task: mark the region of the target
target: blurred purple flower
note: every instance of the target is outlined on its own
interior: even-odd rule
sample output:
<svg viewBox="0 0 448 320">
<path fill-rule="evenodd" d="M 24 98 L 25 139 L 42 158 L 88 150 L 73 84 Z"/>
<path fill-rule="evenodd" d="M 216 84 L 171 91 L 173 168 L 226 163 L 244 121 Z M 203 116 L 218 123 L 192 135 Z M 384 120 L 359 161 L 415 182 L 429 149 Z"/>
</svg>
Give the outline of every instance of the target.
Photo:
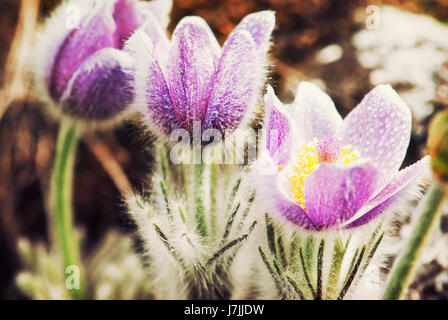
<svg viewBox="0 0 448 320">
<path fill-rule="evenodd" d="M 327 229 L 347 229 L 363 225 L 377 217 L 401 196 L 422 177 L 428 167 L 428 156 L 411 166 L 399 171 L 409 143 L 411 127 L 411 114 L 407 106 L 389 85 L 379 85 L 366 95 L 359 105 L 343 120 L 337 111 L 330 97 L 312 83 L 302 82 L 298 87 L 295 100 L 290 105 L 283 105 L 279 100 L 270 86 L 265 96 L 266 156 L 264 166 L 259 166 L 257 187 L 271 209 L 295 224 L 310 230 L 317 231 Z"/>
<path fill-rule="evenodd" d="M 201 17 L 184 17 L 175 28 L 171 41 L 160 32 L 161 28 L 155 24 L 143 31 L 137 31 L 128 42 L 130 50 L 138 62 L 136 69 L 136 105 L 147 118 L 149 124 L 154 126 L 154 131 L 160 131 L 167 135 L 176 129 L 186 129 L 191 135 L 195 123 L 201 124 L 201 132 L 210 129 L 216 129 L 222 134 L 232 131 L 239 126 L 259 97 L 265 77 L 266 54 L 270 46 L 270 37 L 275 24 L 274 12 L 262 11 L 248 15 L 237 25 L 221 48 L 206 22 Z"/>
<path fill-rule="evenodd" d="M 99 0 L 66 1 L 58 8 L 48 20 L 39 36 L 36 46 L 38 51 L 35 69 L 38 83 L 42 88 L 55 103 L 59 112 L 73 118 L 85 120 L 102 120 L 111 119 L 126 109 L 134 99 L 133 80 L 129 72 L 134 66 L 134 62 L 131 56 L 123 50 L 125 41 L 130 37 L 135 30 L 144 24 L 158 23 L 166 27 L 168 20 L 168 14 L 171 9 L 171 0 L 154 0 L 150 2 L 144 2 L 133 0 L 113 0 L 109 1 Z M 69 26 L 68 22 L 74 19 L 79 15 L 79 26 Z"/>
</svg>

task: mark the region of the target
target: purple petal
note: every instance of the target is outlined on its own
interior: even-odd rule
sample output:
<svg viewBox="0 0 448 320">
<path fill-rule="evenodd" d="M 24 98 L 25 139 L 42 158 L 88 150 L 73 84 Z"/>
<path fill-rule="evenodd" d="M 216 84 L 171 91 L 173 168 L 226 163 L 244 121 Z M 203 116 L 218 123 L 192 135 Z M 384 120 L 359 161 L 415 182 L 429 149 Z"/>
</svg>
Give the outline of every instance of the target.
<svg viewBox="0 0 448 320">
<path fill-rule="evenodd" d="M 316 149 L 318 154 L 318 158 L 320 162 L 336 162 L 341 158 L 342 152 L 340 142 L 334 138 L 330 136 L 326 136 L 317 142 Z"/>
<path fill-rule="evenodd" d="M 299 226 L 309 230 L 317 231 L 318 229 L 300 206 L 293 201 L 289 199 L 289 197 L 282 192 L 279 180 L 279 176 L 277 167 L 271 163 L 270 168 L 262 167 L 257 175 L 257 182 L 256 184 L 258 197 L 265 199 L 265 203 L 268 209 L 274 213 L 278 213 L 285 219 Z"/>
<path fill-rule="evenodd" d="M 125 42 L 140 25 L 143 21 L 140 19 L 141 13 L 138 11 L 135 0 L 117 0 L 114 6 L 114 10 L 113 17 L 117 26 L 115 33 L 118 43 L 120 49 L 123 47 Z"/>
<path fill-rule="evenodd" d="M 232 33 L 235 33 L 244 30 L 248 31 L 251 35 L 257 47 L 263 50 L 268 50 L 269 40 L 272 32 L 275 26 L 275 13 L 272 11 L 261 11 L 259 12 L 253 13 L 245 16 L 241 22 L 236 26 Z M 230 34 L 229 39 L 232 38 Z"/>
<path fill-rule="evenodd" d="M 364 224 L 374 219 L 386 209 L 393 201 L 397 195 L 411 184 L 416 182 L 426 172 L 429 167 L 429 156 L 426 156 L 414 164 L 398 172 L 387 186 L 364 206 L 356 216 L 360 217 L 351 222 L 345 228 L 353 228 Z"/>
<path fill-rule="evenodd" d="M 145 33 L 146 31 L 155 45 L 158 42 L 160 34 L 164 34 L 163 29 L 165 29 L 169 21 L 169 17 L 168 16 L 172 6 L 172 1 L 168 0 L 158 0 L 147 2 L 132 0 L 117 0 L 115 4 L 113 16 L 117 25 L 116 35 L 121 49 L 125 42 L 135 31 L 137 29 L 144 24 L 146 24 Z M 165 34 L 166 42 L 168 40 Z M 154 33 L 155 30 L 158 33 Z"/>
<path fill-rule="evenodd" d="M 143 31 L 138 30 L 129 40 L 126 44 L 126 50 L 130 51 L 138 63 L 136 64 L 135 83 L 136 98 L 135 105 L 148 119 L 148 123 L 155 125 L 156 129 L 168 135 L 175 129 L 179 127 L 166 80 L 162 70 L 158 62 L 153 55 L 153 49 L 151 41 Z"/>
<path fill-rule="evenodd" d="M 381 203 L 367 212 L 365 215 L 360 218 L 355 220 L 355 221 L 349 223 L 342 228 L 346 229 L 349 229 L 357 227 L 365 224 L 369 222 L 380 215 L 392 204 L 396 201 L 399 196 L 399 194 L 395 194 L 385 201 Z"/>
<path fill-rule="evenodd" d="M 215 129 L 219 130 L 223 133 L 228 130 L 230 132 L 234 130 L 240 123 L 253 102 L 261 87 L 264 69 L 264 65 L 261 59 L 260 55 L 250 34 L 246 31 L 240 31 L 233 34 L 224 47 L 215 77 L 215 82 L 204 122 L 204 130 L 209 129 Z"/>
<path fill-rule="evenodd" d="M 338 225 L 347 220 L 357 213 L 360 208 L 369 200 L 375 190 L 378 173 L 374 166 L 368 162 L 352 166 L 336 164 L 323 163 L 312 173 L 305 179 L 305 204 L 306 210 L 310 218 L 315 224 L 321 228 L 327 228 Z"/>
<path fill-rule="evenodd" d="M 117 41 L 114 34 L 116 26 L 112 14 L 110 6 L 104 5 L 94 11 L 82 21 L 80 28 L 71 31 L 59 49 L 52 66 L 49 85 L 51 95 L 54 99 L 58 100 L 62 94 L 67 83 L 77 68 L 83 63 L 85 59 L 101 49 L 109 47 L 117 47 Z"/>
<path fill-rule="evenodd" d="M 389 85 L 379 85 L 367 94 L 361 102 L 345 119 L 342 134 L 342 140 L 344 144 L 350 144 L 361 153 L 361 157 L 370 159 L 377 168 L 380 174 L 377 191 L 381 190 L 391 179 L 399 169 L 406 153 L 410 138 L 411 124 L 411 114 L 409 109 L 405 103 Z"/>
<path fill-rule="evenodd" d="M 213 80 L 215 68 L 214 54 L 211 47 L 212 40 L 210 39 L 208 31 L 204 27 L 205 22 L 201 19 L 197 17 L 186 17 L 179 23 L 174 32 L 172 40 L 172 47 L 169 53 L 167 68 L 167 78 L 171 95 L 179 124 L 184 128 L 192 132 L 193 128 L 193 122 L 198 121 L 202 122 L 206 113 L 208 104 L 213 87 Z"/>
<path fill-rule="evenodd" d="M 283 105 L 275 94 L 271 86 L 268 86 L 266 94 L 264 98 L 265 102 L 266 125 L 267 129 L 266 135 L 267 135 L 266 145 L 271 157 L 276 165 L 286 166 L 289 160 L 291 151 L 291 141 L 292 143 L 291 131 L 288 119 L 279 109 L 283 108 Z"/>
<path fill-rule="evenodd" d="M 129 72 L 133 66 L 133 60 L 128 54 L 113 48 L 106 48 L 95 53 L 91 56 L 77 69 L 68 83 L 61 98 L 61 107 L 65 113 L 77 118 L 92 119 L 94 120 L 111 118 L 127 108 L 133 99 L 133 95 L 132 77 Z"/>
<path fill-rule="evenodd" d="M 310 82 L 302 81 L 297 88 L 295 100 L 288 107 L 303 139 L 302 143 L 307 143 L 313 140 L 313 138 L 321 139 L 327 136 L 335 137 L 339 129 L 341 128 L 343 121 L 330 97 L 316 85 Z"/>
</svg>

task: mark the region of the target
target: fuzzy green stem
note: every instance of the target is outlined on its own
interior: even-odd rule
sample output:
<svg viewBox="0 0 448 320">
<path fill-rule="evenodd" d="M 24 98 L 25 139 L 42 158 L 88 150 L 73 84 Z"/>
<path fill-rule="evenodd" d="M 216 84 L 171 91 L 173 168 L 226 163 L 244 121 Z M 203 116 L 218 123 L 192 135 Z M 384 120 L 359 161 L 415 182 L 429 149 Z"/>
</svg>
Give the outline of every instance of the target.
<svg viewBox="0 0 448 320">
<path fill-rule="evenodd" d="M 187 169 L 185 165 L 186 164 L 181 163 L 181 168 L 180 166 L 181 172 L 181 178 L 182 184 L 185 200 L 186 209 L 187 213 L 188 213 L 190 209 L 189 198 L 189 191 L 187 175 Z"/>
<path fill-rule="evenodd" d="M 206 238 L 208 234 L 205 214 L 205 210 L 203 198 L 203 187 L 204 171 L 205 167 L 203 162 L 200 164 L 194 164 L 195 176 L 195 188 L 194 192 L 195 196 L 195 217 L 197 228 L 198 233 L 204 238 Z"/>
<path fill-rule="evenodd" d="M 210 208 L 211 210 L 210 215 L 211 213 L 210 222 L 210 228 L 212 233 L 216 235 L 217 227 L 217 195 L 218 173 L 218 165 L 214 162 L 213 162 L 210 167 Z"/>
<path fill-rule="evenodd" d="M 430 235 L 434 227 L 440 218 L 443 206 L 448 194 L 447 190 L 439 185 L 435 185 L 430 191 L 421 215 L 405 249 L 402 255 L 396 263 L 388 282 L 383 298 L 385 300 L 394 300 L 402 298 L 406 289 L 411 282 L 413 273 L 422 251 L 425 246 Z"/>
<path fill-rule="evenodd" d="M 62 253 L 64 265 L 64 276 L 68 266 L 74 266 L 81 267 L 79 242 L 73 220 L 72 196 L 73 182 L 73 175 L 77 142 L 78 138 L 75 128 L 71 123 L 62 123 L 60 128 L 56 146 L 54 163 L 52 171 L 50 197 L 51 205 L 53 212 L 53 224 L 55 239 L 60 247 Z M 82 281 L 79 289 L 68 289 L 70 294 L 73 299 L 80 299 L 82 296 Z"/>
</svg>

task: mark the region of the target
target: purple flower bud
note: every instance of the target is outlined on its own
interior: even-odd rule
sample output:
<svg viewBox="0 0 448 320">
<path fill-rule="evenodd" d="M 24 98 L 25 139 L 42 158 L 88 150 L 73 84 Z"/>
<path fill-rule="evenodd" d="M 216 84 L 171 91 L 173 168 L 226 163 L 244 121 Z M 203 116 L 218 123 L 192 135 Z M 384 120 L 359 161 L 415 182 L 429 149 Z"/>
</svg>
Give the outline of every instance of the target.
<svg viewBox="0 0 448 320">
<path fill-rule="evenodd" d="M 254 105 L 259 96 L 265 77 L 266 54 L 269 47 L 270 36 L 275 24 L 274 12 L 263 11 L 247 15 L 230 35 L 221 48 L 209 27 L 204 20 L 198 17 L 187 17 L 182 19 L 175 29 L 171 40 L 165 39 L 155 43 L 152 39 L 163 38 L 157 26 L 147 26 L 134 34 L 127 44 L 127 49 L 134 53 L 134 57 L 138 62 L 136 69 L 136 105 L 147 118 L 149 124 L 153 126 L 155 131 L 160 131 L 168 135 L 175 129 L 186 129 L 191 135 L 195 123 L 201 123 L 201 132 L 210 129 L 218 130 L 222 135 L 231 132 L 239 126 Z"/>
<path fill-rule="evenodd" d="M 36 44 L 37 48 L 37 56 L 35 70 L 37 83 L 50 99 L 56 107 L 58 112 L 75 119 L 96 121 L 101 120 L 109 120 L 122 113 L 134 100 L 133 78 L 130 71 L 134 68 L 134 61 L 131 55 L 123 49 L 125 41 L 131 36 L 134 31 L 145 23 L 153 23 L 162 24 L 165 28 L 168 21 L 167 15 L 171 8 L 171 0 L 154 0 L 150 2 L 140 2 L 136 0 L 115 0 L 109 1 L 79 0 L 77 1 L 67 1 L 57 9 L 45 24 Z"/>
<path fill-rule="evenodd" d="M 380 85 L 367 94 L 358 106 L 343 120 L 337 111 L 330 97 L 313 84 L 302 81 L 298 88 L 295 100 L 289 105 L 284 106 L 277 98 L 270 87 L 265 97 L 266 111 L 265 125 L 267 132 L 266 146 L 268 159 L 261 159 L 263 164 L 267 163 L 273 168 L 259 167 L 257 178 L 258 194 L 267 199 L 266 205 L 274 212 L 293 223 L 307 229 L 315 231 L 327 229 L 348 229 L 368 223 L 377 217 L 394 203 L 427 172 L 429 158 L 425 157 L 413 165 L 399 171 L 409 143 L 411 127 L 411 114 L 409 108 L 389 85 Z M 272 136 L 281 138 L 273 141 Z"/>
</svg>

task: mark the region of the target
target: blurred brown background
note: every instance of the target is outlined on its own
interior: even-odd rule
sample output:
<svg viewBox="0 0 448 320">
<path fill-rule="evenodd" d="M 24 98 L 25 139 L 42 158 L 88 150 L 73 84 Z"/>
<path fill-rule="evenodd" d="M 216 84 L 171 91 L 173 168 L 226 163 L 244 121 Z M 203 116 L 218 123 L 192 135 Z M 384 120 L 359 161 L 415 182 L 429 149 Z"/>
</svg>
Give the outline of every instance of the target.
<svg viewBox="0 0 448 320">
<path fill-rule="evenodd" d="M 302 79 L 321 79 L 343 115 L 355 106 L 369 89 L 373 87 L 369 80 L 370 70 L 362 67 L 357 60 L 351 38 L 353 34 L 364 27 L 365 7 L 370 4 L 391 4 L 416 13 L 426 13 L 442 21 L 448 21 L 448 1 L 442 0 L 426 1 L 356 1 L 310 0 L 304 1 L 282 0 L 249 1 L 231 0 L 174 0 L 170 33 L 178 21 L 185 15 L 200 15 L 209 23 L 221 43 L 237 23 L 248 13 L 264 9 L 276 10 L 277 21 L 272 52 L 271 82 L 285 102 L 292 98 L 292 88 Z M 29 37 L 33 30 L 33 8 L 37 8 L 39 21 L 60 2 L 55 0 L 0 0 L 0 74 L 5 75 L 0 78 L 0 134 L 0 299 L 10 299 L 24 297 L 14 284 L 14 275 L 22 267 L 16 248 L 18 236 L 24 236 L 34 241 L 47 241 L 46 216 L 46 198 L 57 124 L 46 115 L 45 109 L 26 81 L 26 64 L 19 52 L 9 55 L 10 50 L 16 50 L 13 38 Z M 130 229 L 123 210 L 119 190 L 120 173 L 112 166 L 118 163 L 135 189 L 143 190 L 151 165 L 151 138 L 145 135 L 130 121 L 112 131 L 98 133 L 82 140 L 79 146 L 76 165 L 74 202 L 76 222 L 86 233 L 85 254 L 93 249 L 107 229 L 114 228 L 125 232 Z M 343 49 L 343 56 L 335 62 L 323 64 L 316 62 L 314 58 L 317 52 L 330 44 L 336 44 Z M 424 130 L 415 130 L 405 165 L 419 159 L 426 138 Z M 28 8 L 21 13 L 28 22 L 31 30 L 23 30 L 23 24 L 18 23 L 21 3 L 28 3 Z M 433 111 L 444 106 L 444 96 L 432 99 Z M 416 120 L 416 125 L 425 128 L 430 115 Z M 435 77 L 436 86 L 441 82 L 443 77 Z M 32 56 L 32 46 L 24 50 Z"/>
</svg>

